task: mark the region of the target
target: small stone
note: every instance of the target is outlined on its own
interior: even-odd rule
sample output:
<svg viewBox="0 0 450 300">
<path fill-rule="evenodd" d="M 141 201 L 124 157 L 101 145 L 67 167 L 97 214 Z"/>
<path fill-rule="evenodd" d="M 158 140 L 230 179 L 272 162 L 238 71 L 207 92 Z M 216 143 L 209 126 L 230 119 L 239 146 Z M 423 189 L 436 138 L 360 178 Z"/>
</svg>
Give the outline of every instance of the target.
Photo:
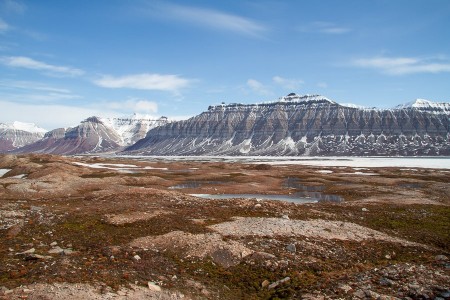
<svg viewBox="0 0 450 300">
<path fill-rule="evenodd" d="M 359 289 L 353 293 L 353 297 L 354 296 L 360 299 L 364 299 L 366 296 L 366 294 L 360 289 Z"/>
<path fill-rule="evenodd" d="M 257 204 L 253 207 L 257 208 L 260 208 L 262 205 L 258 203 L 259 204 Z"/>
<path fill-rule="evenodd" d="M 157 285 L 153 282 L 148 282 L 148 288 L 153 291 L 158 292 L 160 292 L 162 290 L 160 286 Z"/>
<path fill-rule="evenodd" d="M 288 219 L 290 219 L 288 215 L 282 215 L 282 219 L 290 220 Z"/>
<path fill-rule="evenodd" d="M 54 257 L 50 256 L 46 256 L 37 254 L 29 254 L 23 259 L 27 261 L 33 260 L 44 259 L 42 260 L 51 259 Z"/>
<path fill-rule="evenodd" d="M 30 254 L 35 252 L 35 248 L 32 248 L 23 252 L 17 254 Z"/>
<path fill-rule="evenodd" d="M 381 278 L 379 282 L 381 284 L 379 285 L 386 286 L 393 286 L 395 282 L 387 278 L 383 277 L 384 278 Z"/>
<path fill-rule="evenodd" d="M 268 286 L 268 289 L 273 289 L 286 282 L 290 281 L 290 277 L 286 277 L 273 283 Z"/>
<path fill-rule="evenodd" d="M 436 261 L 447 261 L 448 259 L 448 257 L 444 255 L 437 255 L 435 258 Z"/>
<path fill-rule="evenodd" d="M 360 209 L 364 212 L 368 212 L 369 210 L 366 208 L 365 208 Z"/>
<path fill-rule="evenodd" d="M 136 261 L 142 260 L 140 259 L 142 258 L 138 255 L 134 255 L 136 256 L 133 256 L 133 259 Z"/>
<path fill-rule="evenodd" d="M 53 248 L 48 251 L 48 253 L 53 254 L 60 254 L 64 252 L 64 248 L 63 250 L 61 247 L 57 246 Z"/>
<path fill-rule="evenodd" d="M 386 255 L 385 256 L 386 259 L 391 259 L 391 255 L 388 254 Z"/>
<path fill-rule="evenodd" d="M 67 255 L 71 255 L 74 251 L 71 249 L 64 249 L 63 254 Z"/>
<path fill-rule="evenodd" d="M 364 292 L 367 297 L 371 299 L 377 299 L 381 296 L 379 294 L 370 290 L 365 290 Z"/>
<path fill-rule="evenodd" d="M 351 289 L 353 288 L 348 285 L 343 285 L 339 286 L 339 289 L 343 290 L 346 294 L 350 291 L 353 290 Z"/>
<path fill-rule="evenodd" d="M 25 293 L 30 293 L 33 291 L 30 289 L 24 288 L 23 291 Z"/>
<path fill-rule="evenodd" d="M 55 247 L 58 243 L 55 241 L 56 242 L 52 242 L 50 245 L 51 247 Z"/>
<path fill-rule="evenodd" d="M 296 248 L 295 244 L 290 244 L 286 246 L 286 249 L 287 251 L 295 253 L 296 252 Z"/>
<path fill-rule="evenodd" d="M 270 283 L 268 280 L 264 280 L 261 284 L 262 289 L 263 288 L 267 287 Z"/>
</svg>

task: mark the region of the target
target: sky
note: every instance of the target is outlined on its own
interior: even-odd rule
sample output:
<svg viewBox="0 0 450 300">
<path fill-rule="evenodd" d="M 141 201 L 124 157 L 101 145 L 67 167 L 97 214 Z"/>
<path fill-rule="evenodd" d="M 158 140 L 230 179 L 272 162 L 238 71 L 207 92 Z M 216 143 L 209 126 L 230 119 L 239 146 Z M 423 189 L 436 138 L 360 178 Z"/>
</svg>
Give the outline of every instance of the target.
<svg viewBox="0 0 450 300">
<path fill-rule="evenodd" d="M 15 121 L 32 122 L 46 129 L 74 126 L 89 116 L 122 117 L 137 113 L 157 118 L 161 116 L 178 119 L 188 118 L 207 110 L 208 106 L 221 103 L 255 103 L 275 100 L 289 93 L 323 95 L 339 103 L 352 103 L 363 106 L 387 108 L 419 98 L 442 102 L 450 102 L 450 1 L 446 0 L 231 0 L 224 1 L 92 0 L 0 0 L 0 122 L 7 123 Z"/>
</svg>

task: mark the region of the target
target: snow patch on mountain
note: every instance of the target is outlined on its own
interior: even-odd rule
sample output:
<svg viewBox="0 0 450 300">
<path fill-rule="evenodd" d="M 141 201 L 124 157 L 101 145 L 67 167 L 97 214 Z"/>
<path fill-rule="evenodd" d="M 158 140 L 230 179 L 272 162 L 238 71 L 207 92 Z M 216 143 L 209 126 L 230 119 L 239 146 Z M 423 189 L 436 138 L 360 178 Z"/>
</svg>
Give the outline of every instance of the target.
<svg viewBox="0 0 450 300">
<path fill-rule="evenodd" d="M 425 111 L 437 114 L 450 114 L 450 103 L 446 102 L 433 102 L 429 100 L 423 99 L 417 99 L 414 101 L 399 105 L 393 108 L 396 109 L 416 109 L 421 111 Z"/>
<path fill-rule="evenodd" d="M 163 125 L 170 121 L 165 117 L 156 118 L 152 116 L 148 115 L 136 114 L 136 113 L 129 117 L 119 118 L 100 118 L 101 122 L 106 126 L 112 129 L 121 137 L 121 141 L 118 143 L 122 146 L 128 146 L 133 144 L 140 139 L 144 138 L 147 132 L 151 129 L 158 126 Z"/>
<path fill-rule="evenodd" d="M 12 122 L 14 123 L 3 124 L 5 123 L 0 123 L 0 129 L 4 129 L 21 130 L 26 132 L 35 133 L 39 133 L 44 134 L 48 131 L 47 130 L 39 127 L 35 124 L 33 123 L 27 123 L 16 121 Z"/>
</svg>

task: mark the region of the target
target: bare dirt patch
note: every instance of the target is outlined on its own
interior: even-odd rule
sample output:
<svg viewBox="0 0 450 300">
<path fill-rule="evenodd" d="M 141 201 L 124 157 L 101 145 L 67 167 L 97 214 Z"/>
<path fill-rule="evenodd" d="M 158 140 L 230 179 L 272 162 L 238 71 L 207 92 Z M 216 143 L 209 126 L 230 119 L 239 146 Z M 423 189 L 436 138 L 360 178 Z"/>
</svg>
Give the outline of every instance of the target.
<svg viewBox="0 0 450 300">
<path fill-rule="evenodd" d="M 109 214 L 105 215 L 106 222 L 109 224 L 116 225 L 120 225 L 137 222 L 142 221 L 146 221 L 155 217 L 163 215 L 170 214 L 171 213 L 167 211 L 163 211 L 157 210 L 156 211 L 152 211 L 148 212 L 147 211 L 141 212 L 140 211 L 136 212 L 132 212 L 121 214 Z"/>
<path fill-rule="evenodd" d="M 212 257 L 214 261 L 226 267 L 238 264 L 243 258 L 253 253 L 254 252 L 238 242 L 231 240 L 224 241 L 221 235 L 213 233 L 199 234 L 195 234 L 179 231 L 174 231 L 164 235 L 144 237 L 136 239 L 129 244 L 133 247 L 152 249 L 156 249 L 160 251 L 172 251 L 182 253 L 182 257 L 189 257 L 191 256 L 201 258 Z"/>
<path fill-rule="evenodd" d="M 381 240 L 409 245 L 415 244 L 405 240 L 394 238 L 388 235 L 375 230 L 352 223 L 346 222 L 323 220 L 319 219 L 303 221 L 304 220 L 293 220 L 278 218 L 247 218 L 237 217 L 234 221 L 212 225 L 209 228 L 224 235 L 237 236 L 302 236 L 319 238 L 324 239 L 332 239 L 360 241 L 370 239 Z"/>
</svg>

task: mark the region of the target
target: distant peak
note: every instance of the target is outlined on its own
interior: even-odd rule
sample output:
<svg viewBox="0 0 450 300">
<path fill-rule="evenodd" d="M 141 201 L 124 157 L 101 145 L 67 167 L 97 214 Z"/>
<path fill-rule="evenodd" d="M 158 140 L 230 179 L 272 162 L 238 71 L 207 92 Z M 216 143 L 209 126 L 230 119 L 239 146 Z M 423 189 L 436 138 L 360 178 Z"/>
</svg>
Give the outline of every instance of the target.
<svg viewBox="0 0 450 300">
<path fill-rule="evenodd" d="M 19 130 L 34 133 L 40 133 L 42 134 L 47 132 L 48 131 L 44 129 L 37 126 L 36 124 L 32 123 L 28 123 L 16 121 L 12 122 L 14 123 L 6 124 L 2 124 L 2 128 L 17 130 Z"/>
<path fill-rule="evenodd" d="M 86 122 L 99 123 L 103 123 L 101 118 L 100 118 L 96 116 L 91 116 L 93 117 L 90 117 L 82 121 L 82 123 Z"/>
<path fill-rule="evenodd" d="M 393 109 L 415 109 L 434 113 L 439 114 L 443 113 L 448 114 L 450 113 L 450 103 L 446 102 L 435 102 L 428 100 L 419 98 L 415 100 L 404 104 L 398 105 Z"/>
</svg>

